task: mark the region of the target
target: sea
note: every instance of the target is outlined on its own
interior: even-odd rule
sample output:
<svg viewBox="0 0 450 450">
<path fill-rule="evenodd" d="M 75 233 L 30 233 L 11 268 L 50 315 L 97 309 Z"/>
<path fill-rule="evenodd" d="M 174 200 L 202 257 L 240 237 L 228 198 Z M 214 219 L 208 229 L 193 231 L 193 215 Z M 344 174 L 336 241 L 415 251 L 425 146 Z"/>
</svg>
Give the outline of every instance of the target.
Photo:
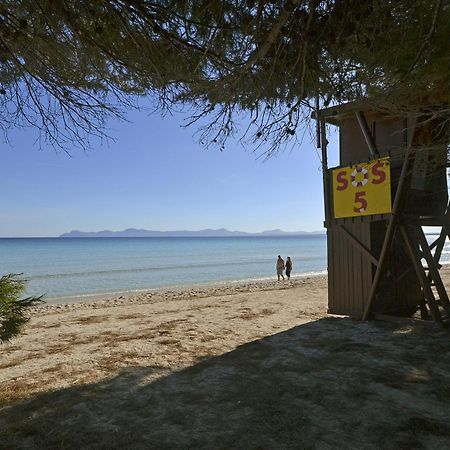
<svg viewBox="0 0 450 450">
<path fill-rule="evenodd" d="M 28 282 L 27 295 L 45 295 L 46 300 L 60 299 L 85 300 L 92 296 L 143 291 L 171 287 L 177 288 L 253 280 L 276 279 L 276 260 L 279 253 L 285 259 L 289 255 L 293 262 L 293 275 L 321 274 L 326 272 L 326 235 L 306 235 L 293 237 L 182 237 L 140 238 L 0 238 L 0 274 L 21 273 Z"/>
<path fill-rule="evenodd" d="M 326 273 L 326 235 L 313 234 L 304 236 L 260 237 L 189 237 L 135 238 L 0 238 L 0 274 L 19 273 L 27 280 L 27 295 L 45 295 L 46 301 L 80 301 L 103 295 L 129 293 L 166 288 L 179 288 L 258 280 L 276 279 L 276 260 L 279 253 L 285 259 L 289 255 L 293 262 L 293 278 Z M 450 262 L 450 249 L 447 242 L 442 258 L 444 263 Z"/>
</svg>

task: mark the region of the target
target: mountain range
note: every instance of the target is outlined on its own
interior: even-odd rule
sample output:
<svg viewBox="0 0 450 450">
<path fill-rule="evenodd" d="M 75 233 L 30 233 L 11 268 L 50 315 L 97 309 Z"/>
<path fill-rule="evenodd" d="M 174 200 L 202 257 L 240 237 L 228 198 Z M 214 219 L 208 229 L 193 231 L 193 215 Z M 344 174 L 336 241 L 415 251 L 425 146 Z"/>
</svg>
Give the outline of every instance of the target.
<svg viewBox="0 0 450 450">
<path fill-rule="evenodd" d="M 324 234 L 324 231 L 304 232 L 306 231 L 286 232 L 279 229 L 265 231 L 257 233 L 253 233 L 237 231 L 230 231 L 224 228 L 218 229 L 206 229 L 195 231 L 189 231 L 185 230 L 179 231 L 156 231 L 150 230 L 130 228 L 122 231 L 111 231 L 107 230 L 92 232 L 86 232 L 75 230 L 63 234 L 58 237 L 63 238 L 83 238 L 90 237 L 94 238 L 107 237 L 228 237 L 251 236 L 293 236 L 316 235 Z"/>
</svg>

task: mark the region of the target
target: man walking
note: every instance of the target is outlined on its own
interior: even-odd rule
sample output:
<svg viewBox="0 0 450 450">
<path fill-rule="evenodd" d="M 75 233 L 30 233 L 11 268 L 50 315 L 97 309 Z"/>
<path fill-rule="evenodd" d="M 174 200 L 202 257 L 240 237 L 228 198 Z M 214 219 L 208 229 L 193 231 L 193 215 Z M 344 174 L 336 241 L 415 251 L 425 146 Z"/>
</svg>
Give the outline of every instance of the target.
<svg viewBox="0 0 450 450">
<path fill-rule="evenodd" d="M 285 263 L 281 256 L 279 254 L 278 257 L 276 267 L 278 279 L 279 282 L 281 276 L 284 281 L 284 277 L 283 272 L 285 268 Z"/>
</svg>

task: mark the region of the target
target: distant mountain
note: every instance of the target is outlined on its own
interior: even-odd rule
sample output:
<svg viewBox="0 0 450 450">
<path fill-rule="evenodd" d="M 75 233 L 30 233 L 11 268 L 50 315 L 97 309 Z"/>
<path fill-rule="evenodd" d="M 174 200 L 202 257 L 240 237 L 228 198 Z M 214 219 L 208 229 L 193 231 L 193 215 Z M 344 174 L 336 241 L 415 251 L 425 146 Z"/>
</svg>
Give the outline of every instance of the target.
<svg viewBox="0 0 450 450">
<path fill-rule="evenodd" d="M 95 238 L 106 237 L 211 237 L 256 236 L 291 236 L 314 235 L 319 235 L 324 234 L 324 231 L 304 232 L 306 231 L 289 232 L 285 232 L 279 229 L 265 231 L 258 233 L 252 233 L 237 231 L 229 231 L 223 228 L 219 229 L 205 229 L 197 231 L 190 231 L 186 230 L 178 231 L 156 231 L 130 228 L 122 231 L 114 231 L 106 230 L 94 232 L 85 232 L 76 230 L 60 235 L 59 238 L 85 238 L 90 237 Z"/>
</svg>

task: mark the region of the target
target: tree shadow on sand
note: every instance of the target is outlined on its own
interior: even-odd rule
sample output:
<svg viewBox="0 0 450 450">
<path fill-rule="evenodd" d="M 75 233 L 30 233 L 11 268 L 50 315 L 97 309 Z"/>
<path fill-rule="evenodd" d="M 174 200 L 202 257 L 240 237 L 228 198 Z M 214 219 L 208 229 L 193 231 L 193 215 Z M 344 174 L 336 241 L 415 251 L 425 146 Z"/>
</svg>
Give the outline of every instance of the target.
<svg viewBox="0 0 450 450">
<path fill-rule="evenodd" d="M 450 337 L 448 332 L 419 328 L 402 328 L 389 324 L 370 322 L 355 322 L 345 318 L 327 318 L 243 345 L 228 353 L 203 360 L 188 368 L 166 374 L 159 367 L 134 367 L 125 369 L 113 378 L 89 385 L 84 385 L 43 394 L 0 409 L 0 448 L 64 448 L 227 449 L 368 448 L 379 449 L 448 448 L 450 441 Z"/>
</svg>

